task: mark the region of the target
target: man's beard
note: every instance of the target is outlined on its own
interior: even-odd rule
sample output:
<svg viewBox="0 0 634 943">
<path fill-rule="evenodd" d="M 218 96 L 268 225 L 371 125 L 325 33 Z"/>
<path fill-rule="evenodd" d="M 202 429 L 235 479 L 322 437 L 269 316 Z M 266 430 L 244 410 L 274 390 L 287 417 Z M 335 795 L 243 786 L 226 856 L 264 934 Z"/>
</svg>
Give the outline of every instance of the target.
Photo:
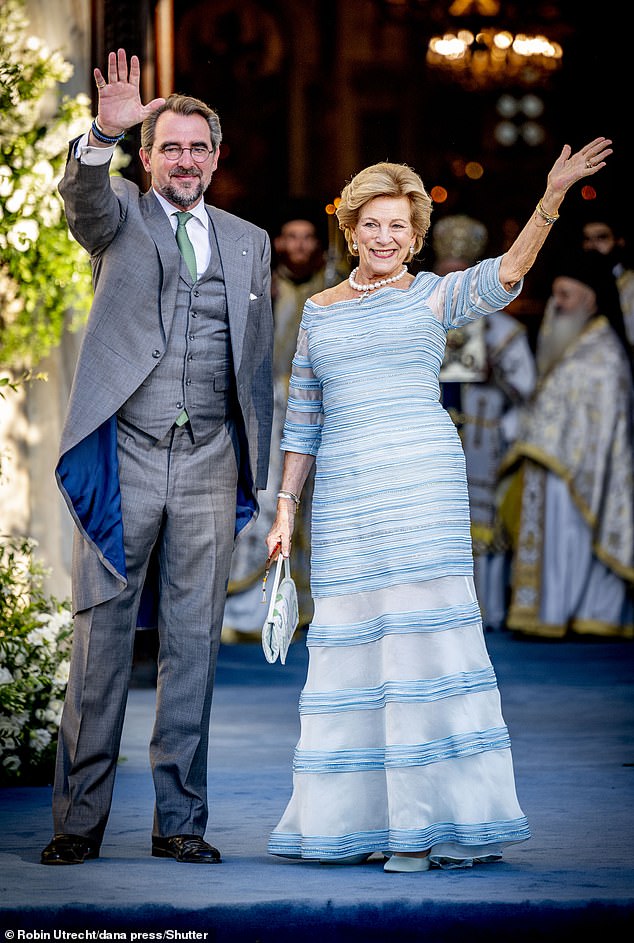
<svg viewBox="0 0 634 943">
<path fill-rule="evenodd" d="M 176 205 L 187 207 L 191 206 L 198 202 L 203 192 L 201 177 L 191 173 L 191 178 L 197 180 L 197 186 L 191 189 L 186 189 L 172 183 L 168 183 L 162 190 L 162 196 L 170 202 Z"/>
<path fill-rule="evenodd" d="M 552 296 L 547 302 L 545 308 L 544 318 L 538 334 L 536 349 L 536 359 L 539 376 L 543 376 L 557 363 L 580 336 L 593 313 L 582 306 L 564 313 L 559 313 Z"/>
</svg>

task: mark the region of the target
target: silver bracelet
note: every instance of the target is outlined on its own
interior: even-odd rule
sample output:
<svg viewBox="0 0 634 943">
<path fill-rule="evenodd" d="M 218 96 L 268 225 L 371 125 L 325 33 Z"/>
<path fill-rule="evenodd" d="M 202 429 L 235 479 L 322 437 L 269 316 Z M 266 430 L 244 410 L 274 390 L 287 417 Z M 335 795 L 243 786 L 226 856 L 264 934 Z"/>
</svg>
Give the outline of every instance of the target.
<svg viewBox="0 0 634 943">
<path fill-rule="evenodd" d="M 295 503 L 296 507 L 299 507 L 300 503 L 300 498 L 295 494 L 289 491 L 282 491 L 277 492 L 277 498 L 285 498 L 291 500 Z"/>
</svg>

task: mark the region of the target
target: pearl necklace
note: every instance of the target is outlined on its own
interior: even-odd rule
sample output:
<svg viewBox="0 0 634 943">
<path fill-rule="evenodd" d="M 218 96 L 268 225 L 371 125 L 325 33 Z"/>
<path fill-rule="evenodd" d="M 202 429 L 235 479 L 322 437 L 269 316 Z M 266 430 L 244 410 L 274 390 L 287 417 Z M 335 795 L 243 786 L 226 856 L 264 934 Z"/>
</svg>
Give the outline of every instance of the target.
<svg viewBox="0 0 634 943">
<path fill-rule="evenodd" d="M 400 272 L 393 277 L 381 279 L 373 283 L 365 284 L 365 285 L 357 283 L 354 278 L 358 271 L 358 266 L 350 273 L 348 280 L 351 287 L 356 291 L 366 293 L 395 282 L 403 277 L 408 271 L 407 267 L 405 265 Z"/>
</svg>

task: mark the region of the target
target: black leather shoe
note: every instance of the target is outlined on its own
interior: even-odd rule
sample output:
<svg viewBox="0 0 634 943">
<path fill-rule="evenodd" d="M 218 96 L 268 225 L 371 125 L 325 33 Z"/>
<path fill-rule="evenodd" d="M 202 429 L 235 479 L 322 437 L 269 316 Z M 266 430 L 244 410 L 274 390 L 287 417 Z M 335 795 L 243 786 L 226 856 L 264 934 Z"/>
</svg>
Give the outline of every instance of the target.
<svg viewBox="0 0 634 943">
<path fill-rule="evenodd" d="M 180 862 L 193 863 L 221 863 L 221 853 L 214 847 L 209 844 L 199 835 L 185 834 L 165 838 L 153 836 L 152 841 L 152 857 L 172 858 Z"/>
<path fill-rule="evenodd" d="M 81 836 L 66 834 L 56 834 L 41 854 L 41 863 L 47 865 L 68 865 L 81 864 L 87 859 L 96 859 L 99 855 L 99 846 L 94 841 Z"/>
</svg>

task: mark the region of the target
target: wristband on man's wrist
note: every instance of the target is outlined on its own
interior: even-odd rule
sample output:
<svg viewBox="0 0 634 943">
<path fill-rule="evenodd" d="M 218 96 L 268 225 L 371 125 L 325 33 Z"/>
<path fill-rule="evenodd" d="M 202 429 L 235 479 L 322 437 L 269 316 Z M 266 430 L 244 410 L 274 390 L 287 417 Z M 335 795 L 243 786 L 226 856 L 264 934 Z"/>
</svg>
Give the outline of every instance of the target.
<svg viewBox="0 0 634 943">
<path fill-rule="evenodd" d="M 100 127 L 96 118 L 92 121 L 91 130 L 94 137 L 101 143 L 112 145 L 119 143 L 125 136 L 125 131 L 116 136 L 107 135 Z"/>
</svg>

